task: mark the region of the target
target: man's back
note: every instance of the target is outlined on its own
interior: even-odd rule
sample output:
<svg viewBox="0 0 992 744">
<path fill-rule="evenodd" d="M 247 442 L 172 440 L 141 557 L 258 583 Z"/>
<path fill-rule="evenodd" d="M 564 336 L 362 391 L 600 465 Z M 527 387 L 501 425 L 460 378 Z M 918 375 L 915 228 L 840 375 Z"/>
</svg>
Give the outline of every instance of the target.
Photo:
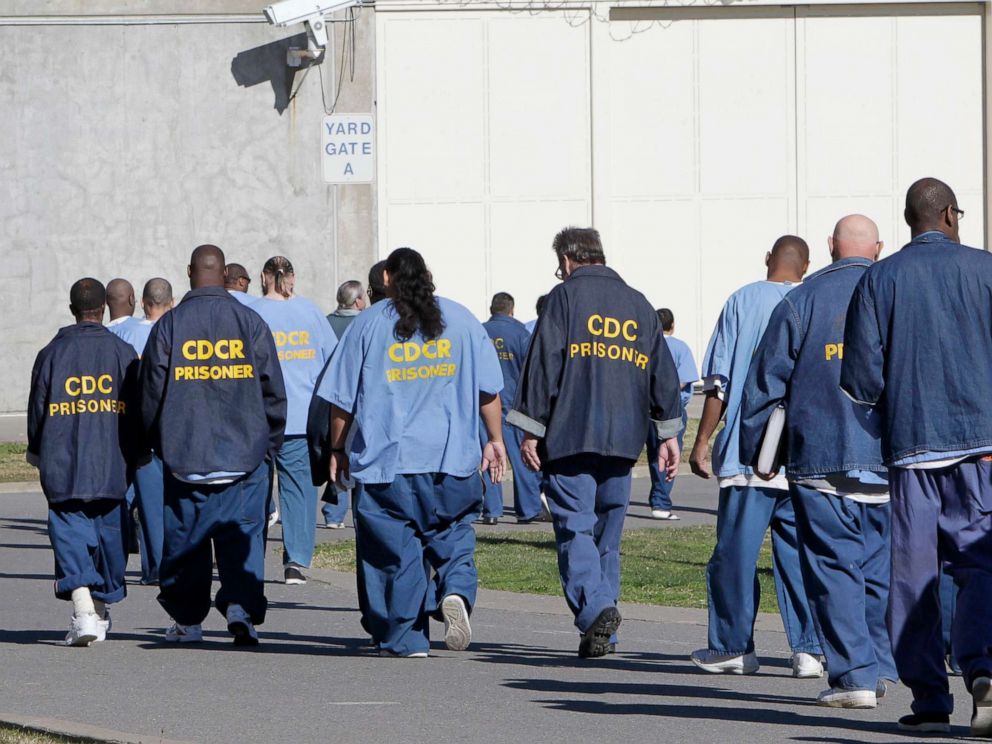
<svg viewBox="0 0 992 744">
<path fill-rule="evenodd" d="M 840 384 L 857 400 L 878 405 L 884 420 L 883 453 L 889 464 L 923 451 L 952 453 L 992 445 L 992 257 L 988 253 L 953 242 L 940 233 L 930 231 L 919 236 L 899 252 L 870 268 L 854 293 L 845 334 L 845 357 Z"/>
<path fill-rule="evenodd" d="M 551 292 L 531 345 L 509 422 L 521 415 L 547 427 L 544 439 L 549 461 L 584 452 L 637 460 L 647 435 L 649 412 L 660 421 L 680 416 L 677 375 L 670 352 L 661 335 L 656 312 L 641 294 L 627 285 L 613 270 L 599 264 L 577 268 L 568 280 Z"/>
<path fill-rule="evenodd" d="M 723 308 L 704 358 L 702 372 L 705 389 L 722 387 L 726 405 L 724 429 L 718 434 L 714 445 L 713 464 L 715 474 L 720 478 L 736 476 L 745 472 L 745 468 L 739 461 L 739 434 L 741 406 L 744 385 L 751 359 L 765 329 L 772 312 L 784 296 L 798 284 L 786 282 L 774 282 L 765 280 L 746 285 L 732 294 Z"/>
<path fill-rule="evenodd" d="M 127 416 L 137 417 L 138 411 L 129 409 L 134 400 L 135 353 L 129 346 L 97 323 L 81 323 L 63 328 L 38 355 L 33 372 L 28 414 L 29 458 L 37 458 L 43 490 L 51 503 L 74 499 L 122 498 L 127 488 L 124 452 L 137 444 L 131 428 L 127 426 Z"/>
<path fill-rule="evenodd" d="M 206 474 L 220 471 L 253 472 L 267 452 L 279 447 L 286 418 L 286 395 L 271 332 L 258 314 L 239 303 L 220 287 L 206 287 L 190 291 L 179 305 L 156 323 L 146 346 L 142 364 L 142 419 L 167 468 L 178 474 Z"/>
<path fill-rule="evenodd" d="M 504 413 L 508 411 L 515 397 L 517 385 L 523 366 L 531 336 L 523 323 L 508 315 L 495 315 L 482 324 L 494 345 L 503 375 L 504 385 L 502 396 L 502 404 Z"/>
</svg>

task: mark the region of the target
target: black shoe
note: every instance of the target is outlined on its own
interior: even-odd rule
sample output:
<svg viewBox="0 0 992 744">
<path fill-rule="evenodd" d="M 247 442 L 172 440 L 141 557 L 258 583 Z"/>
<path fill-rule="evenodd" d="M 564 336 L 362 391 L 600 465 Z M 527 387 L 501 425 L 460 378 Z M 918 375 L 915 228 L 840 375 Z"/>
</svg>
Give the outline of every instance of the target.
<svg viewBox="0 0 992 744">
<path fill-rule="evenodd" d="M 988 672 L 981 671 L 972 677 L 971 692 L 973 700 L 973 715 L 971 721 L 971 735 L 977 737 L 992 738 L 992 680 Z"/>
<path fill-rule="evenodd" d="M 493 526 L 498 524 L 498 518 L 493 516 L 482 516 L 475 520 L 475 523 L 488 526 Z"/>
<path fill-rule="evenodd" d="M 300 568 L 296 566 L 290 565 L 284 569 L 284 580 L 287 585 L 303 585 L 307 583 L 307 578 Z"/>
<path fill-rule="evenodd" d="M 610 647 L 615 645 L 611 643 L 611 639 L 620 625 L 622 620 L 620 613 L 615 607 L 609 607 L 601 612 L 587 632 L 581 636 L 578 652 L 579 658 L 591 658 L 600 657 L 610 653 Z"/>
<path fill-rule="evenodd" d="M 949 718 L 949 714 L 943 713 L 930 713 L 926 714 L 913 714 L 904 716 L 898 720 L 898 728 L 901 730 L 922 733 L 949 733 L 950 729 Z"/>
</svg>

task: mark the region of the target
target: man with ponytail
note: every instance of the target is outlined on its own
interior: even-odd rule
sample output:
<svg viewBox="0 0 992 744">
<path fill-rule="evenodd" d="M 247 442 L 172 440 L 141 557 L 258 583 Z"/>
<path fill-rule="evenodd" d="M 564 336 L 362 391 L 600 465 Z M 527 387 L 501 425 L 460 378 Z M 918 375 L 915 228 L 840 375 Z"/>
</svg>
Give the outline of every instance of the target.
<svg viewBox="0 0 992 744">
<path fill-rule="evenodd" d="M 661 332 L 657 315 L 643 295 L 628 286 L 614 270 L 607 268 L 599 234 L 595 229 L 565 228 L 552 242 L 559 263 L 555 276 L 564 281 L 550 293 L 530 346 L 507 422 L 527 432 L 520 452 L 526 465 L 536 472 L 543 467 L 549 484 L 548 497 L 558 548 L 561 583 L 581 637 L 577 653 L 584 658 L 602 656 L 615 650 L 615 633 L 622 619 L 617 608 L 620 588 L 620 539 L 630 494 L 631 468 L 641 453 L 649 425 L 655 427 L 660 446 L 648 456 L 657 457 L 660 470 L 671 480 L 677 472 L 680 458 L 676 437 L 683 422 L 677 369 Z"/>
<path fill-rule="evenodd" d="M 286 388 L 288 406 L 284 440 L 271 465 L 278 474 L 279 505 L 282 521 L 284 578 L 286 585 L 306 584 L 304 569 L 309 568 L 314 553 L 318 488 L 313 484 L 306 437 L 307 413 L 317 379 L 337 344 L 337 339 L 325 316 L 313 302 L 294 295 L 295 271 L 290 261 L 282 256 L 274 256 L 265 263 L 262 272 L 263 297 L 251 306 L 270 327 Z"/>
<path fill-rule="evenodd" d="M 446 646 L 452 650 L 465 650 L 471 639 L 469 616 L 476 597 L 475 535 L 471 524 L 482 503 L 480 465 L 499 483 L 507 461 L 502 439 L 500 392 L 504 384 L 494 347 L 482 326 L 465 307 L 434 294 L 433 280 L 420 253 L 401 247 L 388 256 L 382 275 L 388 299 L 372 306 L 353 321 L 316 392 L 332 405 L 330 480 L 356 480 L 362 487 L 362 496 L 354 510 L 360 577 L 367 600 L 365 623 L 382 656 L 423 658 L 429 654 L 429 618 L 444 620 Z M 481 448 L 476 425 L 481 414 L 490 440 Z"/>
</svg>

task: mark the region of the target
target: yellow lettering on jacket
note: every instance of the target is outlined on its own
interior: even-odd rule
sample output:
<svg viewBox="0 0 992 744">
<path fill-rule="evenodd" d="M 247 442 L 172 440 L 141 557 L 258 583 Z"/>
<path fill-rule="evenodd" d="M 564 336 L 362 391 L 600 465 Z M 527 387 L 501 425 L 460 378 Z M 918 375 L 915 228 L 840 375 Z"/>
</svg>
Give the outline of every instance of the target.
<svg viewBox="0 0 992 744">
<path fill-rule="evenodd" d="M 834 359 L 843 360 L 843 343 L 829 343 L 825 345 L 825 360 L 828 361 Z"/>
</svg>

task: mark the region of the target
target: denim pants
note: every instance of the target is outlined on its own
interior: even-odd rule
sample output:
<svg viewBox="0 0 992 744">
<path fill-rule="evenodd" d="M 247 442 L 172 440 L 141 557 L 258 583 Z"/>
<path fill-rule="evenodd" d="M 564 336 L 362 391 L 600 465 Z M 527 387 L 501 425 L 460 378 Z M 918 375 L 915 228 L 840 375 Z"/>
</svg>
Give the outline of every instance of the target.
<svg viewBox="0 0 992 744">
<path fill-rule="evenodd" d="M 364 484 L 356 508 L 356 539 L 360 581 L 365 586 L 359 590 L 360 606 L 364 598 L 364 625 L 380 648 L 401 655 L 429 651 L 429 618 L 437 612 L 444 597 L 453 594 L 461 596 L 470 608 L 475 604 L 477 589 L 477 574 L 474 560 L 475 534 L 472 525 L 482 501 L 481 482 L 477 474 L 463 477 L 441 474 L 398 475 L 392 483 Z"/>
<path fill-rule="evenodd" d="M 164 538 L 164 500 L 163 463 L 157 456 L 152 455 L 151 460 L 137 468 L 134 475 L 136 501 L 140 522 L 141 584 L 156 584 L 159 580 L 159 567 L 161 562 Z"/>
<path fill-rule="evenodd" d="M 92 597 L 108 604 L 118 602 L 126 596 L 125 575 L 127 556 L 127 528 L 126 501 L 105 499 L 90 501 L 72 500 L 50 505 L 48 515 L 48 531 L 55 558 L 55 597 L 68 601 L 74 588 L 89 587 Z"/>
<path fill-rule="evenodd" d="M 800 548 L 800 561 L 803 579 L 821 646 L 825 655 L 831 688 L 874 691 L 880 679 L 898 679 L 885 622 L 888 598 L 891 551 L 890 538 L 890 508 L 888 504 L 871 505 L 828 494 L 801 485 L 791 484 Z"/>
<path fill-rule="evenodd" d="M 759 606 L 760 590 L 756 564 L 765 533 L 771 526 L 774 575 L 779 607 L 789 644 L 793 652 L 821 653 L 800 570 L 794 509 L 789 491 L 742 486 L 720 488 L 717 524 L 717 539 L 713 554 L 707 566 L 707 589 L 709 612 L 708 648 L 724 654 L 741 654 L 754 652 L 753 630 Z"/>
<path fill-rule="evenodd" d="M 583 454 L 549 462 L 546 467 L 549 485 L 548 497 L 557 545 L 559 573 L 567 604 L 574 614 L 576 627 L 584 634 L 602 611 L 617 604 L 620 591 L 620 542 L 630 493 L 632 460 L 589 454 Z"/>
<path fill-rule="evenodd" d="M 668 481 L 658 467 L 657 453 L 661 442 L 657 435 L 653 422 L 649 427 L 648 437 L 646 445 L 651 487 L 649 502 L 651 510 L 661 510 L 670 511 L 672 507 L 671 493 L 674 487 L 675 479 Z M 688 419 L 687 413 L 683 408 L 682 417 L 682 426 L 677 435 L 678 445 L 680 452 L 683 446 L 684 436 Z"/>
<path fill-rule="evenodd" d="M 346 489 L 340 489 L 334 484 L 328 483 L 326 488 L 335 488 L 337 491 L 337 503 L 335 504 L 324 502 L 321 505 L 321 512 L 326 525 L 343 523 L 349 507 L 349 491 Z"/>
<path fill-rule="evenodd" d="M 274 467 L 278 477 L 278 497 L 283 539 L 283 564 L 309 568 L 313 557 L 316 537 L 316 512 L 318 500 L 318 489 L 312 483 L 307 441 L 305 437 L 286 437 L 275 458 Z"/>
<path fill-rule="evenodd" d="M 483 498 L 482 503 L 482 517 L 502 517 L 504 513 L 504 506 L 502 484 L 493 483 L 487 471 L 482 471 Z M 483 449 L 489 440 L 488 433 L 480 416 L 479 425 L 479 435 L 480 445 Z M 504 440 L 508 453 L 509 459 L 509 446 Z"/>
<path fill-rule="evenodd" d="M 514 501 L 514 511 L 517 519 L 528 520 L 539 516 L 542 511 L 542 503 L 540 498 L 542 482 L 542 473 L 529 470 L 522 460 L 521 447 L 525 435 L 522 430 L 506 423 L 504 414 L 502 425 L 503 436 L 509 462 L 512 469 L 512 478 Z M 503 512 L 502 484 L 493 484 L 487 471 L 482 474 L 486 487 L 484 516 L 500 516 Z M 483 426 L 481 443 L 484 447 L 488 439 Z M 491 512 L 498 509 L 498 515 Z"/>
<path fill-rule="evenodd" d="M 912 708 L 915 713 L 950 713 L 953 707 L 944 660 L 944 645 L 939 591 L 941 564 L 957 586 L 955 613 L 951 631 L 952 645 L 968 688 L 976 675 L 992 672 L 992 476 L 992 461 L 968 460 L 951 467 L 933 470 L 890 469 L 892 504 L 892 570 L 888 623 L 899 678 L 911 689 L 914 699 Z"/>
<path fill-rule="evenodd" d="M 201 624 L 208 614 L 211 603 L 210 593 L 213 573 L 212 546 L 221 586 L 215 597 L 216 608 L 224 615 L 229 604 L 238 604 L 247 612 L 254 624 L 263 623 L 267 604 L 264 592 L 264 549 L 263 534 L 268 483 L 267 467 L 263 463 L 253 472 L 230 484 L 192 484 L 178 480 L 166 468 L 164 483 L 164 544 L 158 601 L 173 619 L 183 625 Z"/>
</svg>

